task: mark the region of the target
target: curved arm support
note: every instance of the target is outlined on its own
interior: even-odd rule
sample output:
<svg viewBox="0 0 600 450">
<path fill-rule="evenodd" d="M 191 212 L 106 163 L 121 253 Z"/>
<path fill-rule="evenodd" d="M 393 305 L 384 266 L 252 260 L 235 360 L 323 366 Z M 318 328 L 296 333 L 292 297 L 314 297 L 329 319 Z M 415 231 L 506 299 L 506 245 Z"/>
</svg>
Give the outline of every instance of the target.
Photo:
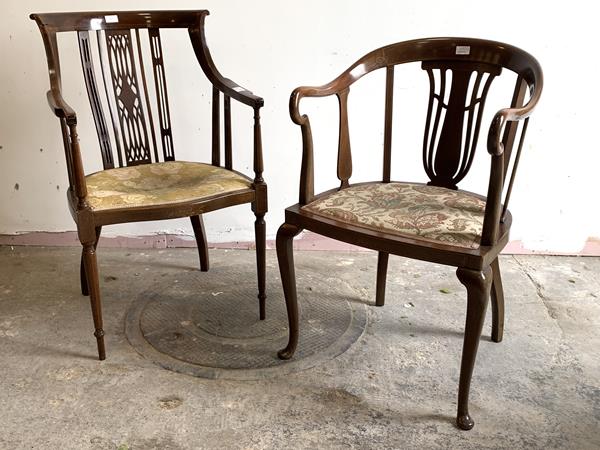
<svg viewBox="0 0 600 450">
<path fill-rule="evenodd" d="M 320 97 L 334 94 L 336 92 L 316 87 L 299 87 L 294 90 L 291 95 L 289 105 L 289 110 L 292 121 L 301 127 L 302 139 L 303 146 L 301 167 L 299 197 L 299 204 L 304 205 L 310 203 L 314 197 L 314 167 L 313 144 L 312 134 L 309 117 L 305 114 L 301 115 L 299 111 L 299 102 L 304 97 Z"/>
<path fill-rule="evenodd" d="M 61 92 L 57 89 L 48 90 L 46 95 L 49 106 L 57 117 L 62 118 L 66 120 L 67 124 L 72 125 L 77 123 L 77 119 L 75 111 L 69 106 L 63 98 Z"/>
<path fill-rule="evenodd" d="M 349 87 L 355 80 L 346 72 L 333 81 L 325 85 L 317 87 L 310 87 L 306 86 L 295 88 L 290 97 L 289 106 L 290 116 L 293 122 L 301 127 L 303 150 L 301 168 L 299 204 L 303 205 L 311 202 L 314 197 L 314 165 L 312 133 L 309 119 L 306 114 L 301 114 L 299 110 L 300 100 L 305 97 L 324 97 L 332 95 L 338 95 L 345 92 L 346 94 Z"/>
<path fill-rule="evenodd" d="M 499 110 L 494 116 L 490 125 L 487 142 L 488 152 L 492 155 L 500 156 L 504 150 L 502 142 L 503 131 L 507 123 L 513 121 L 519 121 L 527 118 L 531 115 L 537 104 L 541 95 L 543 82 L 541 71 L 537 76 L 536 80 L 537 84 L 531 84 L 529 87 L 531 97 L 527 104 L 522 107 L 516 108 L 507 108 Z"/>
<path fill-rule="evenodd" d="M 230 97 L 254 108 L 261 108 L 264 104 L 264 100 L 260 97 L 255 95 L 247 89 L 243 88 L 231 80 L 221 75 L 214 63 L 207 44 L 204 28 L 204 23 L 206 15 L 208 15 L 208 11 L 204 11 L 204 14 L 200 15 L 198 22 L 195 26 L 189 28 L 190 39 L 197 58 L 203 71 L 209 80 L 217 89 Z"/>
</svg>

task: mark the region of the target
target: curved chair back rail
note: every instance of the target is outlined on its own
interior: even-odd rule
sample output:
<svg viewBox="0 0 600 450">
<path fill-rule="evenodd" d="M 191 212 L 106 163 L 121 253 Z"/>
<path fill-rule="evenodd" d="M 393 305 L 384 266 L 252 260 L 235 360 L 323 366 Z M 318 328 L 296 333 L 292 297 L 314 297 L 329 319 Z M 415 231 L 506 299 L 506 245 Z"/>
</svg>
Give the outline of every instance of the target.
<svg viewBox="0 0 600 450">
<path fill-rule="evenodd" d="M 264 182 L 260 115 L 263 99 L 225 77 L 216 68 L 206 42 L 204 25 L 208 10 L 188 11 L 128 11 L 74 12 L 30 14 L 40 29 L 46 53 L 50 83 L 47 99 L 51 108 L 60 121 L 69 182 L 68 201 L 83 248 L 81 268 L 81 293 L 90 294 L 100 360 L 105 358 L 97 264 L 95 253 L 102 226 L 110 224 L 185 217 L 190 217 L 199 252 L 201 270 L 208 271 L 208 247 L 201 213 L 249 202 L 255 215 L 260 317 L 265 317 L 265 227 L 264 216 L 267 211 L 267 188 Z M 161 39 L 161 28 L 187 31 L 196 59 L 212 86 L 211 144 L 211 160 L 209 164 L 175 161 L 178 143 L 174 137 L 165 61 L 171 56 L 165 54 Z M 86 175 L 83 168 L 83 153 L 79 143 L 77 114 L 63 96 L 57 34 L 71 32 L 78 41 L 83 76 L 98 140 L 104 171 Z M 253 148 L 253 177 L 233 171 L 231 99 L 253 108 L 253 113 Z"/>
<path fill-rule="evenodd" d="M 487 95 L 494 78 L 501 74 L 502 69 L 507 69 L 517 74 L 513 98 L 508 107 L 498 111 L 490 124 L 486 143 L 492 158 L 485 223 L 481 241 L 482 245 L 493 245 L 498 238 L 498 223 L 505 218 L 529 117 L 538 102 L 543 86 L 543 75 L 539 62 L 528 53 L 513 46 L 488 40 L 461 38 L 428 38 L 397 43 L 374 50 L 361 58 L 330 83 L 317 87 L 299 87 L 292 92 L 289 108 L 292 120 L 302 128 L 303 146 L 299 201 L 302 206 L 314 200 L 314 165 L 312 136 L 309 117 L 300 113 L 299 106 L 301 98 L 336 95 L 339 102 L 339 128 L 337 173 L 341 189 L 349 186 L 352 173 L 352 160 L 348 119 L 348 99 L 351 86 L 368 73 L 381 69 L 386 71 L 384 139 L 382 181 L 389 182 L 391 167 L 393 108 L 394 66 L 407 63 L 420 62 L 430 81 L 430 91 L 423 143 L 423 165 L 431 185 L 457 189 L 457 185 L 468 173 L 476 150 L 483 112 Z M 514 141 L 518 133 L 519 121 L 524 121 L 506 195 L 502 202 L 501 196 L 510 164 Z"/>
</svg>

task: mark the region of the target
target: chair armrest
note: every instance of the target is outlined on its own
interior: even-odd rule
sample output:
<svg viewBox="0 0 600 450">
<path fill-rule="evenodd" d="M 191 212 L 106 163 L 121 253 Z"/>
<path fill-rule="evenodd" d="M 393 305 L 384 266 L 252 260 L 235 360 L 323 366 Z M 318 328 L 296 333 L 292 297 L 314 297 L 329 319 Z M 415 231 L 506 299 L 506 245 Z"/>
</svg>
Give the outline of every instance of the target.
<svg viewBox="0 0 600 450">
<path fill-rule="evenodd" d="M 208 78 L 215 87 L 226 95 L 254 108 L 259 108 L 265 105 L 263 98 L 256 95 L 250 91 L 242 87 L 230 79 L 224 77 L 216 70 L 209 75 L 207 72 Z"/>
<path fill-rule="evenodd" d="M 526 105 L 519 107 L 505 108 L 498 111 L 493 118 L 489 130 L 487 143 L 488 151 L 491 155 L 500 156 L 504 151 L 504 146 L 502 142 L 502 132 L 507 122 L 519 121 L 527 118 L 531 115 L 539 100 L 542 89 L 542 84 L 540 79 L 539 85 L 534 87 L 530 87 L 530 90 L 534 90 L 532 96 Z"/>
<path fill-rule="evenodd" d="M 57 117 L 65 119 L 68 124 L 74 124 L 77 122 L 76 115 L 75 111 L 69 106 L 63 98 L 60 92 L 53 90 L 48 90 L 46 95 L 49 106 Z"/>
<path fill-rule="evenodd" d="M 292 121 L 298 125 L 302 125 L 307 120 L 307 116 L 299 114 L 299 104 L 301 99 L 305 97 L 323 97 L 336 94 L 342 90 L 335 82 L 332 82 L 322 86 L 304 86 L 296 88 L 292 93 L 290 98 L 289 107 L 290 114 Z"/>
</svg>

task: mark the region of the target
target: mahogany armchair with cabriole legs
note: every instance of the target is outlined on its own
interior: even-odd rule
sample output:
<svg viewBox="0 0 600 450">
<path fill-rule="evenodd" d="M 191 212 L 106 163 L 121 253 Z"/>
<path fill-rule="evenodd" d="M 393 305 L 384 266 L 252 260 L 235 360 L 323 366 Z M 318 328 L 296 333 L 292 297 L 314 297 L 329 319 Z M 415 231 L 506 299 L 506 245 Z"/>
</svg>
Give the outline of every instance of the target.
<svg viewBox="0 0 600 450">
<path fill-rule="evenodd" d="M 208 10 L 188 11 L 79 12 L 32 14 L 40 29 L 46 52 L 50 81 L 47 99 L 61 126 L 69 181 L 68 202 L 83 247 L 80 273 L 82 294 L 90 296 L 99 357 L 105 360 L 105 349 L 96 250 L 102 227 L 109 224 L 190 217 L 199 252 L 201 271 L 209 269 L 208 251 L 202 213 L 249 202 L 256 217 L 255 229 L 260 320 L 265 318 L 265 227 L 264 216 L 267 211 L 267 187 L 262 176 L 263 169 L 260 114 L 264 100 L 221 75 L 214 64 L 206 43 L 204 25 Z M 174 149 L 182 144 L 173 137 L 164 60 L 169 57 L 162 52 L 161 29 L 178 29 L 188 35 L 198 63 L 212 85 L 212 164 L 175 160 Z M 104 171 L 85 175 L 83 163 L 84 149 L 80 148 L 77 130 L 77 115 L 63 98 L 57 33 L 75 32 L 78 40 L 81 64 L 99 144 Z M 254 113 L 253 140 L 245 145 L 253 148 L 254 174 L 251 178 L 233 169 L 233 153 L 231 107 L 232 99 L 252 108 Z M 221 161 L 221 131 L 224 137 L 224 165 Z M 221 96 L 223 100 L 223 126 L 221 130 Z M 192 142 L 187 146 L 199 146 Z"/>
<path fill-rule="evenodd" d="M 488 301 L 492 302 L 492 341 L 502 341 L 504 321 L 504 301 L 498 256 L 508 239 L 512 218 L 507 208 L 529 118 L 541 95 L 543 80 L 541 67 L 531 55 L 513 46 L 485 40 L 458 38 L 432 38 L 402 42 L 378 49 L 366 55 L 330 83 L 320 87 L 300 87 L 293 91 L 290 101 L 290 116 L 301 127 L 303 147 L 299 203 L 286 209 L 285 222 L 277 233 L 277 252 L 289 319 L 290 334 L 288 346 L 279 352 L 279 358 L 292 358 L 298 344 L 299 324 L 292 246 L 293 239 L 303 228 L 334 239 L 376 250 L 378 255 L 375 305 L 383 307 L 388 259 L 391 254 L 457 267 L 457 277 L 467 290 L 467 308 L 458 397 L 457 425 L 466 431 L 475 425 L 468 411 L 469 389 Z M 429 96 L 422 153 L 423 165 L 429 181 L 425 184 L 391 181 L 391 172 L 395 65 L 418 62 L 430 81 Z M 383 149 L 383 174 L 380 181 L 351 184 L 352 164 L 348 115 L 348 99 L 351 85 L 365 75 L 381 69 L 386 74 Z M 313 143 L 309 118 L 299 112 L 299 101 L 305 97 L 321 97 L 335 95 L 339 101 L 339 134 L 337 168 L 340 187 L 314 195 Z M 458 184 L 469 172 L 475 154 L 485 101 L 494 78 L 504 70 L 517 78 L 509 107 L 497 111 L 488 127 L 487 144 L 491 164 L 486 197 L 458 189 Z M 512 152 L 516 140 L 518 150 Z"/>
</svg>

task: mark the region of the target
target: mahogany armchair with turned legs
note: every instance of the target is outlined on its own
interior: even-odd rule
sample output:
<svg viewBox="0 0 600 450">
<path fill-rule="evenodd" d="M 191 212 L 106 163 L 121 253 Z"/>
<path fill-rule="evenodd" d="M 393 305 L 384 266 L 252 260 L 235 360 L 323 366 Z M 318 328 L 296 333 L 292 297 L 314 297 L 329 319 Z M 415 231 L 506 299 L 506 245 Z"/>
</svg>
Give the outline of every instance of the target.
<svg viewBox="0 0 600 450">
<path fill-rule="evenodd" d="M 119 223 L 190 217 L 199 252 L 201 271 L 209 269 L 208 251 L 202 214 L 229 206 L 250 203 L 256 217 L 255 228 L 258 281 L 259 319 L 265 318 L 265 227 L 264 216 L 267 211 L 267 187 L 262 176 L 263 169 L 260 115 L 263 99 L 222 76 L 216 69 L 206 43 L 204 25 L 208 10 L 191 11 L 77 12 L 32 14 L 40 29 L 46 52 L 51 87 L 47 94 L 48 103 L 60 121 L 69 181 L 68 202 L 83 247 L 81 265 L 81 290 L 84 295 L 90 295 L 99 359 L 106 359 L 96 249 L 102 226 Z M 166 28 L 187 31 L 197 60 L 212 86 L 212 164 L 175 160 L 174 148 L 179 144 L 173 138 L 164 61 L 168 56 L 164 55 L 160 30 Z M 77 115 L 63 98 L 57 33 L 73 32 L 77 35 L 83 74 L 98 138 L 104 171 L 85 175 L 77 130 Z M 247 145 L 253 147 L 254 173 L 253 179 L 233 169 L 231 98 L 250 107 L 254 111 L 253 140 Z M 223 98 L 224 165 L 221 162 L 221 94 Z M 151 53 L 143 58 L 147 46 Z"/>
<path fill-rule="evenodd" d="M 504 318 L 504 301 L 498 256 L 508 239 L 512 218 L 507 208 L 529 118 L 540 97 L 543 83 L 542 71 L 537 61 L 529 54 L 513 46 L 485 40 L 458 38 L 433 38 L 402 42 L 378 49 L 366 55 L 330 83 L 320 87 L 300 87 L 293 91 L 290 101 L 290 114 L 293 122 L 301 126 L 303 147 L 299 203 L 286 209 L 284 222 L 277 234 L 277 253 L 288 313 L 290 333 L 288 346 L 278 353 L 283 360 L 292 357 L 299 342 L 298 313 L 292 243 L 294 236 L 304 229 L 335 239 L 378 251 L 376 290 L 376 306 L 383 306 L 388 258 L 392 254 L 457 267 L 457 277 L 467 290 L 467 308 L 458 397 L 457 425 L 466 431 L 475 425 L 468 410 L 470 384 L 488 301 L 492 302 L 492 341 L 502 341 Z M 422 154 L 424 168 L 429 181 L 425 184 L 391 181 L 391 171 L 394 75 L 395 65 L 418 62 L 429 77 L 430 87 Z M 348 118 L 348 98 L 351 85 L 365 75 L 380 68 L 386 72 L 383 149 L 383 173 L 381 181 L 351 184 L 352 164 Z M 305 97 L 321 97 L 336 95 L 339 101 L 339 134 L 337 171 L 340 187 L 314 195 L 313 145 L 309 117 L 299 112 L 299 101 Z M 517 77 L 510 107 L 498 111 L 490 122 L 487 144 L 491 165 L 486 196 L 460 190 L 457 185 L 468 173 L 473 161 L 488 89 L 503 69 Z M 517 152 L 511 152 L 518 135 Z"/>
</svg>

